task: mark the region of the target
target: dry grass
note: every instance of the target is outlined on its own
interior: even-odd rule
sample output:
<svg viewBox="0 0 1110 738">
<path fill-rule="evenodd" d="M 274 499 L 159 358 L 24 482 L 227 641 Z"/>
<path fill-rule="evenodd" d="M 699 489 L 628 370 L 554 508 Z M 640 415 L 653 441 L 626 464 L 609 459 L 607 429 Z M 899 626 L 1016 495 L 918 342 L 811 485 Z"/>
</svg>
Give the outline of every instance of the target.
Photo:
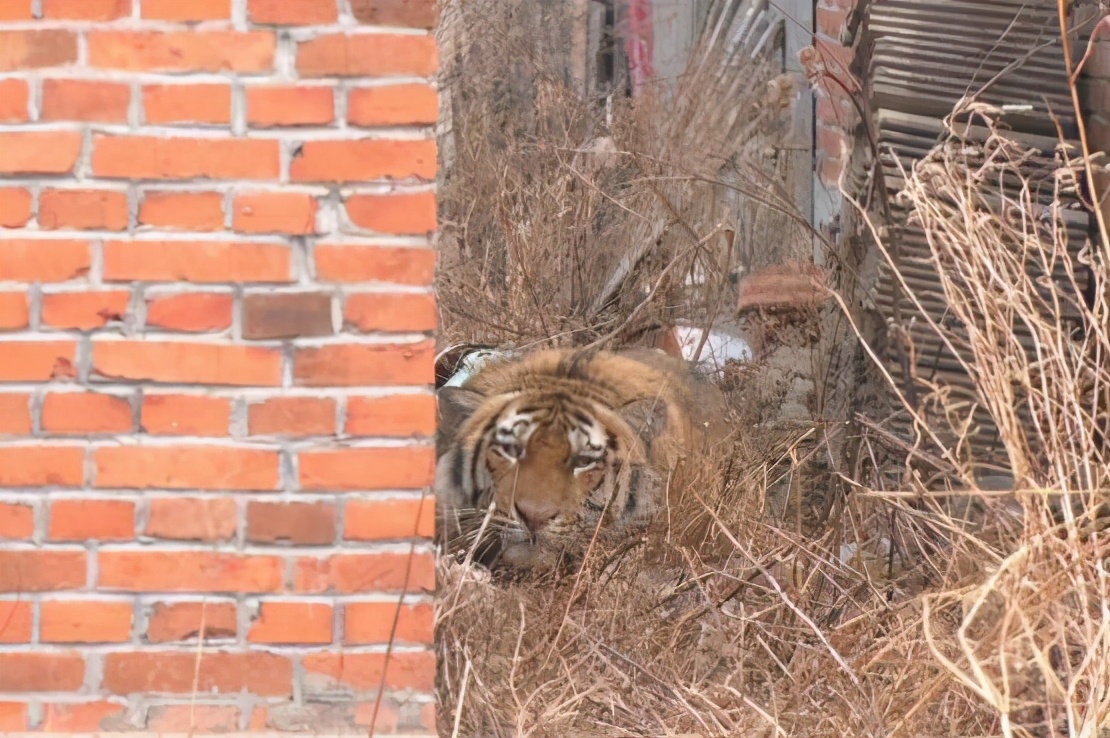
<svg viewBox="0 0 1110 738">
<path fill-rule="evenodd" d="M 1110 541 L 1099 527 L 1099 506 L 1110 502 L 1110 302 L 1110 244 L 1096 239 L 1079 262 L 1063 247 L 1061 199 L 1050 189 L 1074 187 L 1079 167 L 1062 155 L 1058 170 L 1033 181 L 1022 165 L 1028 153 L 996 127 L 992 111 L 975 108 L 986 137 L 951 136 L 906 176 L 905 206 L 924 225 L 950 308 L 965 330 L 958 349 L 976 383 L 977 398 L 1002 429 L 1018 492 L 980 491 L 966 440 L 972 408 L 947 405 L 943 386 L 908 408 L 931 407 L 904 446 L 865 419 L 859 462 L 846 476 L 825 470 L 836 427 L 819 423 L 775 423 L 776 394 L 751 391 L 768 384 L 765 366 L 745 367 L 728 385 L 737 435 L 659 524 L 634 541 L 595 540 L 580 571 L 542 581 L 492 581 L 486 572 L 443 558 L 437 634 L 441 736 L 1059 736 L 1099 738 L 1110 728 Z M 774 189 L 783 110 L 759 65 L 706 45 L 673 99 L 657 94 L 603 111 L 581 101 L 539 52 L 560 46 L 559 18 L 541 3 L 510 11 L 494 0 L 453 5 L 457 23 L 489 32 L 458 42 L 447 72 L 468 72 L 452 81 L 454 159 L 441 191 L 446 222 L 440 294 L 446 338 L 500 344 L 624 342 L 676 315 L 706 322 L 732 304 L 727 277 L 748 264 L 804 254 L 810 237 L 782 226 L 793 221 L 786 195 Z M 535 95 L 523 114 L 492 96 L 506 80 Z M 643 252 L 609 300 L 597 300 L 625 255 Z M 777 228 L 787 243 L 770 258 L 767 236 Z M 610 139 L 609 154 L 590 153 L 590 143 Z M 1014 338 L 1015 324 L 1026 326 L 1033 344 Z M 529 44 L 528 22 L 545 29 Z M 691 520 L 712 520 L 708 536 Z"/>
</svg>

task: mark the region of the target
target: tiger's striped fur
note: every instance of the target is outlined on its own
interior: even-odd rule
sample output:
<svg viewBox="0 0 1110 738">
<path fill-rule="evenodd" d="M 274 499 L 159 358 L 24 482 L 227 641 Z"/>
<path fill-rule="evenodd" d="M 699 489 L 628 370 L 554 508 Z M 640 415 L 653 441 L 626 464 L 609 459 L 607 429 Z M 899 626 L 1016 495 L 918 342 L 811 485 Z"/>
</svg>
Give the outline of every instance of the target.
<svg viewBox="0 0 1110 738">
<path fill-rule="evenodd" d="M 570 350 L 548 350 L 487 365 L 461 387 L 445 387 L 439 391 L 440 433 L 437 442 L 436 492 L 448 538 L 465 549 L 481 540 L 494 542 L 503 562 L 518 567 L 548 566 L 599 527 L 618 532 L 646 521 L 670 492 L 681 489 L 680 471 L 689 458 L 723 437 L 723 396 L 707 381 L 692 374 L 683 362 L 651 349 L 587 354 Z"/>
</svg>

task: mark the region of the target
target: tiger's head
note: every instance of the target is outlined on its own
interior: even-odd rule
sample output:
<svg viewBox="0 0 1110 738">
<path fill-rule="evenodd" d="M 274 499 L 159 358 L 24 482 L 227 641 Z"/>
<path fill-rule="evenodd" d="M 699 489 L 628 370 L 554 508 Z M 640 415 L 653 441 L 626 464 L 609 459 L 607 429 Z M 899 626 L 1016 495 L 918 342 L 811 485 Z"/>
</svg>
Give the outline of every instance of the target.
<svg viewBox="0 0 1110 738">
<path fill-rule="evenodd" d="M 450 435 L 437 467 L 437 496 L 461 533 L 462 548 L 492 540 L 503 562 L 516 567 L 550 567 L 565 555 L 579 549 L 601 528 L 618 531 L 645 519 L 651 513 L 666 481 L 653 460 L 659 438 L 668 426 L 668 403 L 658 396 L 621 402 L 593 387 L 574 386 L 574 382 L 553 377 L 537 386 L 514 387 L 503 393 L 486 394 L 467 388 L 444 387 L 439 394 L 441 425 Z"/>
</svg>

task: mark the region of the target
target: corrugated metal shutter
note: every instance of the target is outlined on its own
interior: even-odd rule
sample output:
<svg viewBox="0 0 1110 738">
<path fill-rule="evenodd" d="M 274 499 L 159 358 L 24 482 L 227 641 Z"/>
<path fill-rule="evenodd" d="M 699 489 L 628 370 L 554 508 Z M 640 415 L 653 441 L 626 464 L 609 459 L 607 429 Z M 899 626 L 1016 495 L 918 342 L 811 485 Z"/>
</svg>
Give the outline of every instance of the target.
<svg viewBox="0 0 1110 738">
<path fill-rule="evenodd" d="M 899 167 L 908 169 L 942 139 L 941 119 L 950 114 L 959 99 L 975 93 L 978 100 L 1004 109 L 1015 136 L 1041 152 L 1029 165 L 1031 175 L 1051 178 L 1058 130 L 1078 146 L 1076 125 L 1063 63 L 1054 0 L 874 0 L 867 23 L 871 52 L 868 68 L 872 91 L 871 104 L 876 123 L 887 191 L 893 196 L 902 185 Z M 948 387 L 953 400 L 974 400 L 974 387 L 958 360 L 920 318 L 911 326 L 908 318 L 916 313 L 885 268 L 878 276 L 877 308 L 885 320 L 899 314 L 914 342 L 916 377 Z M 895 209 L 893 215 L 899 236 L 900 264 L 908 283 L 932 319 L 949 329 L 953 345 L 962 354 L 966 343 L 959 324 L 950 316 L 923 231 L 906 223 L 905 212 Z M 975 414 L 980 429 L 973 444 L 979 461 L 1003 465 L 1006 460 L 996 429 L 985 411 Z M 1089 216 L 1078 208 L 1069 218 L 1069 250 L 1077 252 L 1085 242 L 1090 228 Z M 911 426 L 908 416 L 895 417 L 891 430 L 908 435 Z M 906 382 L 901 364 L 890 356 L 890 370 L 902 387 Z M 1046 178 L 1045 201 L 1053 195 Z M 1062 285 L 1063 274 L 1054 275 Z"/>
</svg>

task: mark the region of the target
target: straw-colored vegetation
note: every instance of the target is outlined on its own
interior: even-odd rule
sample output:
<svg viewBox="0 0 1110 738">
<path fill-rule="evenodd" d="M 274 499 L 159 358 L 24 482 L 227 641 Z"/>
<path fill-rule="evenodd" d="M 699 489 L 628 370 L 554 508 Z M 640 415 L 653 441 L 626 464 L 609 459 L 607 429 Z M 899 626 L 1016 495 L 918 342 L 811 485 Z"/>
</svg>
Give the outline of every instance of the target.
<svg viewBox="0 0 1110 738">
<path fill-rule="evenodd" d="M 1079 152 L 1061 148 L 1053 171 L 1028 171 L 1029 152 L 997 125 L 998 112 L 968 103 L 952 121 L 972 119 L 979 134 L 955 123 L 931 155 L 907 172 L 899 204 L 923 225 L 951 314 L 962 330 L 927 325 L 950 342 L 976 384 L 975 400 L 1001 429 L 1016 492 L 979 490 L 971 406 L 951 402 L 943 386 L 918 385 L 910 402 L 884 374 L 878 352 L 859 344 L 896 407 L 913 417 L 911 437 L 893 438 L 879 418 L 859 417 L 849 465 L 843 463 L 844 422 L 782 420 L 773 362 L 734 367 L 726 382 L 736 434 L 663 520 L 634 541 L 597 540 L 580 571 L 536 581 L 509 581 L 446 556 L 441 564 L 437 635 L 441 736 L 1105 736 L 1110 730 L 1110 533 L 1103 529 L 1110 493 L 1110 244 L 1102 231 L 1078 257 L 1065 247 L 1063 197 L 1084 175 Z M 566 20 L 543 3 L 449 2 L 445 62 L 451 105 L 450 167 L 443 185 L 441 305 L 444 339 L 507 345 L 622 345 L 677 317 L 707 324 L 734 306 L 734 278 L 750 266 L 807 254 L 811 241 L 781 187 L 791 89 L 712 25 L 730 26 L 723 2 L 679 87 L 604 107 L 583 99 L 560 72 Z M 884 223 L 863 217 L 864 228 L 897 280 L 899 262 L 884 246 Z M 698 518 L 713 520 L 709 536 L 691 533 Z M 838 294 L 827 309 L 847 312 L 849 302 Z M 776 335 L 808 335 L 796 325 Z"/>
</svg>

